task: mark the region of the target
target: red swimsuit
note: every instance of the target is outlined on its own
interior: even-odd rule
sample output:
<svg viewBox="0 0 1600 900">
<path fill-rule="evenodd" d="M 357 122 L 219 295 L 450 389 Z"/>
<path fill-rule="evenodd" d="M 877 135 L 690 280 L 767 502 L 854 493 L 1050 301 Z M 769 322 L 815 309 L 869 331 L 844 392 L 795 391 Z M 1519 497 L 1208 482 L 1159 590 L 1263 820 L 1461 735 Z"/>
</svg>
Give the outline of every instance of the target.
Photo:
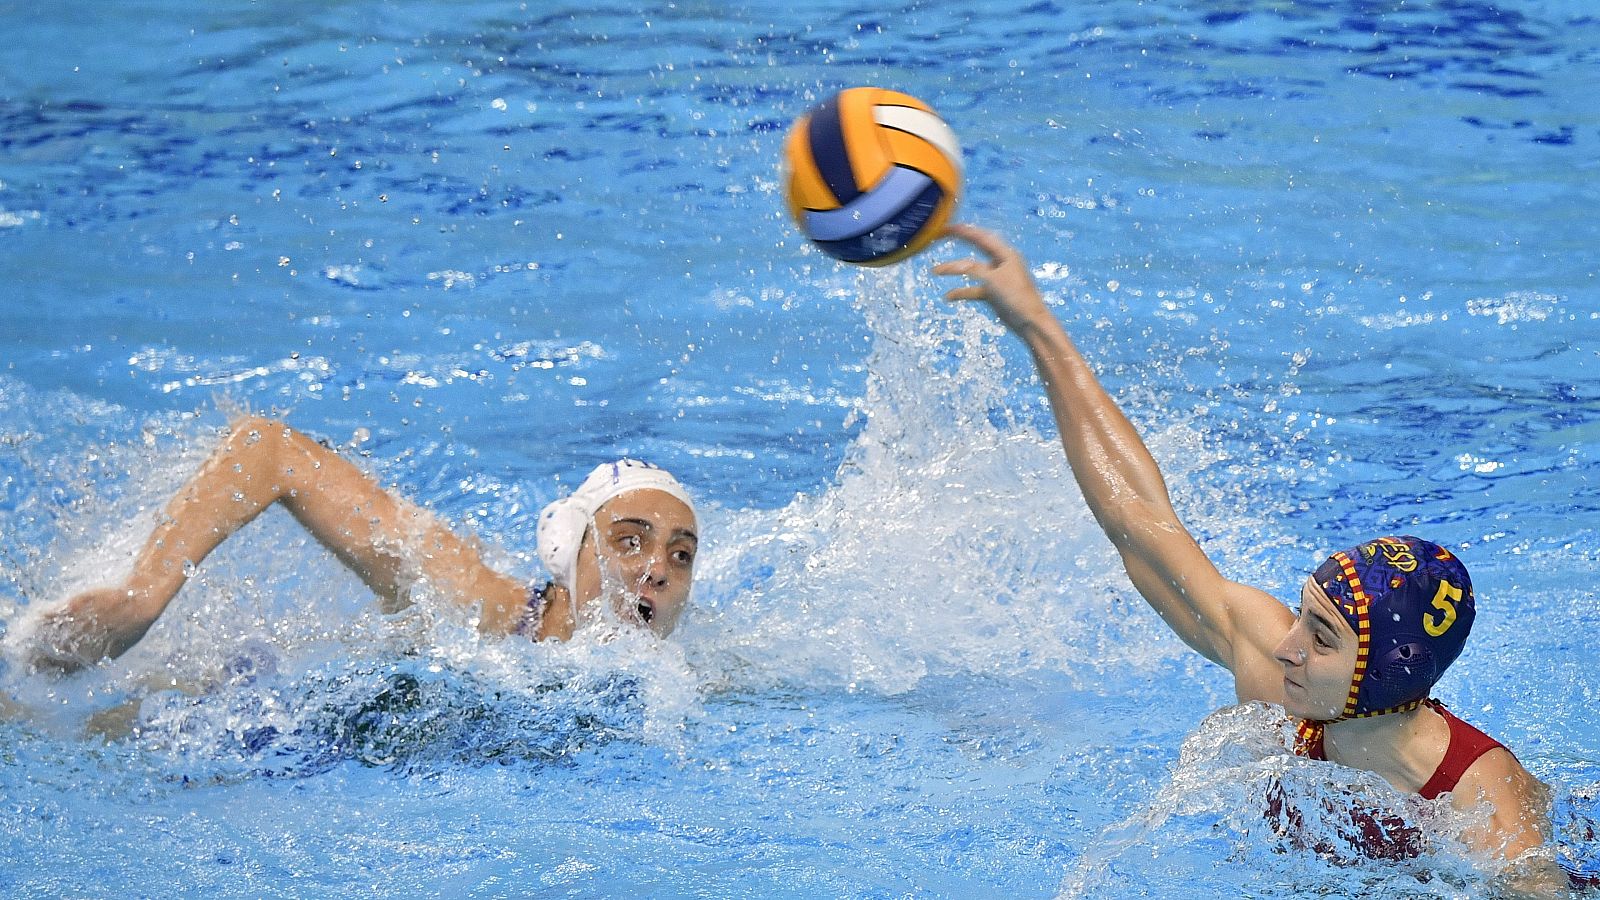
<svg viewBox="0 0 1600 900">
<path fill-rule="evenodd" d="M 1449 742 L 1445 756 L 1428 781 L 1417 793 L 1425 799 L 1436 799 L 1439 795 L 1453 790 L 1466 771 L 1487 751 L 1504 746 L 1496 740 L 1455 716 L 1438 701 L 1429 699 L 1424 704 L 1444 718 L 1449 727 Z M 1303 756 L 1318 760 L 1326 760 L 1320 732 L 1309 745 L 1301 750 Z"/>
<path fill-rule="evenodd" d="M 1378 817 L 1374 812 L 1356 807 L 1347 807 L 1350 829 L 1335 827 L 1358 845 L 1362 854 L 1370 858 L 1397 860 L 1417 857 L 1424 852 L 1423 834 L 1394 814 Z M 1485 753 L 1503 745 L 1452 714 L 1440 702 L 1428 700 L 1428 707 L 1443 716 L 1449 727 L 1450 739 L 1444 758 L 1418 794 L 1429 801 L 1454 789 L 1468 768 Z M 1268 817 L 1276 823 L 1275 828 L 1298 845 L 1311 849 L 1323 856 L 1336 859 L 1341 855 L 1336 847 L 1324 840 L 1309 841 L 1299 810 L 1288 808 L 1279 783 L 1269 795 Z M 1308 743 L 1296 747 L 1297 752 L 1311 759 L 1326 760 L 1320 729 Z M 1324 803 L 1330 815 L 1340 808 Z"/>
</svg>

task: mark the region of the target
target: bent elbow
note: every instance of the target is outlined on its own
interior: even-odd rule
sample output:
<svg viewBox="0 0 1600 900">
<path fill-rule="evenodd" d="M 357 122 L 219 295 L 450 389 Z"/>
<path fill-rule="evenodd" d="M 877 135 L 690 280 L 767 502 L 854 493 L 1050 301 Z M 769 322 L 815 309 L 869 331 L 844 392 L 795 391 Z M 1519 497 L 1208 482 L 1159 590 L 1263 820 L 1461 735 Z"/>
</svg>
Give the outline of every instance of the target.
<svg viewBox="0 0 1600 900">
<path fill-rule="evenodd" d="M 1105 505 L 1096 511 L 1096 517 L 1103 531 L 1121 551 L 1184 538 L 1186 533 L 1169 507 L 1156 505 L 1142 499 L 1133 499 Z"/>
</svg>

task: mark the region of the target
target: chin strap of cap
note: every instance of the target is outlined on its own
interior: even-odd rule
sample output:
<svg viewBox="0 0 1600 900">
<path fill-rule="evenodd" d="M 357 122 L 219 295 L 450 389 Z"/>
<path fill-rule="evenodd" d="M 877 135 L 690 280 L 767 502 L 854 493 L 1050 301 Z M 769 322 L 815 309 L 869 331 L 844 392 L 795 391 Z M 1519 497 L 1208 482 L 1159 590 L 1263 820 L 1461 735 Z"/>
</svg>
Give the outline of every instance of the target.
<svg viewBox="0 0 1600 900">
<path fill-rule="evenodd" d="M 1408 712 L 1420 707 L 1426 701 L 1419 699 L 1388 708 L 1345 715 L 1329 720 L 1301 720 L 1297 723 L 1294 750 L 1297 755 L 1306 756 L 1313 756 L 1313 750 L 1322 746 L 1325 726 L 1337 722 L 1374 717 L 1389 714 Z"/>
</svg>

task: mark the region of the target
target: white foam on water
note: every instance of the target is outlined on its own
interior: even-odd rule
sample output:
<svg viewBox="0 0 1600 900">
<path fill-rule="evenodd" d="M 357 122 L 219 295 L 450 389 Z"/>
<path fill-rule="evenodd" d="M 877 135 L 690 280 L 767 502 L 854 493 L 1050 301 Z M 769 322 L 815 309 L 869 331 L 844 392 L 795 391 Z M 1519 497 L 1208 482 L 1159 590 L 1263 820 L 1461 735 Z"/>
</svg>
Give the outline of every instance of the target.
<svg viewBox="0 0 1600 900">
<path fill-rule="evenodd" d="M 850 414 L 858 430 L 832 483 L 777 510 L 733 510 L 714 514 L 699 573 L 701 606 L 685 629 L 701 665 L 729 684 L 802 683 L 897 692 L 910 689 L 928 674 L 1011 673 L 1041 668 L 1092 681 L 1110 668 L 1134 682 L 1185 652 L 1133 592 L 1114 551 L 1085 506 L 1042 404 L 1042 388 L 1004 359 L 1001 348 L 1014 339 L 974 305 L 951 305 L 937 299 L 940 289 L 914 267 L 858 275 L 852 293 L 873 334 L 865 394 Z M 1180 487 L 1209 490 L 1186 480 L 1223 458 L 1179 415 L 1148 437 Z M 1260 515 L 1236 499 L 1211 506 L 1217 521 L 1201 522 L 1228 540 L 1259 540 Z"/>
</svg>

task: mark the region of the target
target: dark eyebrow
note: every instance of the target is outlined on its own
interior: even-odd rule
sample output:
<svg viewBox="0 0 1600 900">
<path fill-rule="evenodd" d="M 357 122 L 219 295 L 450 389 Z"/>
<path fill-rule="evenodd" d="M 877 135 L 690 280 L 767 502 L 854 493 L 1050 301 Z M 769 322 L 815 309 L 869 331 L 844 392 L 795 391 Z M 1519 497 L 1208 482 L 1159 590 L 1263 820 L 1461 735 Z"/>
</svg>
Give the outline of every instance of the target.
<svg viewBox="0 0 1600 900">
<path fill-rule="evenodd" d="M 633 525 L 647 531 L 655 531 L 655 524 L 647 519 L 639 517 L 626 517 L 612 520 L 614 525 L 626 524 Z M 672 535 L 672 539 L 687 538 L 693 541 L 698 545 L 698 536 L 692 529 L 675 529 Z"/>
<path fill-rule="evenodd" d="M 1320 586 L 1308 580 L 1303 592 L 1300 615 L 1326 631 L 1333 640 L 1342 642 L 1347 633 L 1353 636 L 1353 630 L 1348 621 L 1342 618 L 1335 620 L 1320 608 L 1326 606 L 1337 609 L 1337 602 L 1326 593 Z M 1321 603 L 1315 603 L 1307 598 L 1320 598 Z M 1343 631 L 1339 626 L 1340 622 L 1346 626 Z"/>
<path fill-rule="evenodd" d="M 1308 617 L 1315 623 L 1330 633 L 1333 637 L 1339 637 L 1339 631 L 1330 619 L 1318 611 L 1307 611 L 1303 610 L 1304 614 Z"/>
</svg>

